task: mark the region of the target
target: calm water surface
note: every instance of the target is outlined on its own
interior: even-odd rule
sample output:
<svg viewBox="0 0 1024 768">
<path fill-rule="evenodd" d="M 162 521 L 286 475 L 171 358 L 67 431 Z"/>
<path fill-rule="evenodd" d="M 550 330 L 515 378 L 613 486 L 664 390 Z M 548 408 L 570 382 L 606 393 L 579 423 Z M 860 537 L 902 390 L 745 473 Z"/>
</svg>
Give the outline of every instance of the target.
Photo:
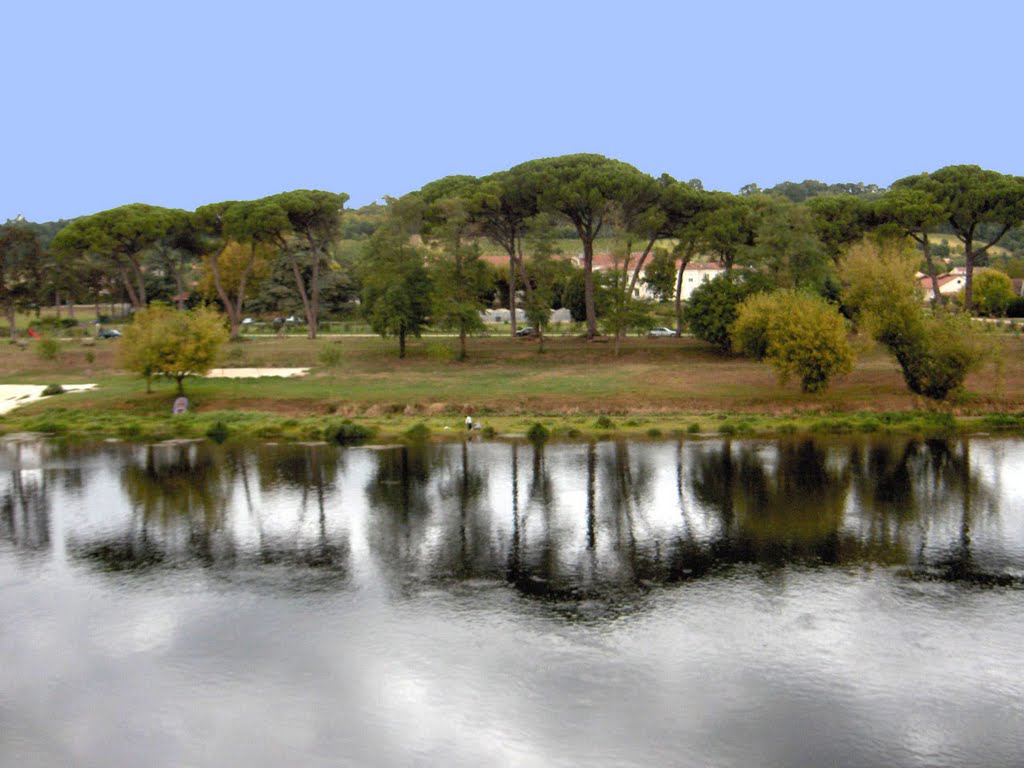
<svg viewBox="0 0 1024 768">
<path fill-rule="evenodd" d="M 530 446 L 483 442 L 416 448 L 338 449 L 322 445 L 223 447 L 207 444 L 69 447 L 39 442 L 0 443 L 0 766 L 421 766 L 1021 766 L 1024 760 L 1024 442 L 1016 439 L 872 440 L 707 441 Z"/>
</svg>

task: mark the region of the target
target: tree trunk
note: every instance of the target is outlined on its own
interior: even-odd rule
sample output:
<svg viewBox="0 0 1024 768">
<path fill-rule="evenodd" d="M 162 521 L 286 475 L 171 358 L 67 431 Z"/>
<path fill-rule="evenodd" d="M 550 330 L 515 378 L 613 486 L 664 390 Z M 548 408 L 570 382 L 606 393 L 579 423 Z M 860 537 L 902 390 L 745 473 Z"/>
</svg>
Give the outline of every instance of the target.
<svg viewBox="0 0 1024 768">
<path fill-rule="evenodd" d="M 253 262 L 252 258 L 244 270 L 240 282 L 239 298 L 237 308 L 223 284 L 219 268 L 219 257 L 223 253 L 223 249 L 218 253 L 210 256 L 210 266 L 214 281 L 215 288 L 228 316 L 230 329 L 229 338 L 233 341 L 237 340 L 240 336 L 241 312 L 244 299 L 244 288 L 247 275 Z"/>
<path fill-rule="evenodd" d="M 682 285 L 685 270 L 692 256 L 693 249 L 691 245 L 687 250 L 681 260 L 677 276 L 675 291 L 676 336 L 681 336 L 683 330 L 682 295 Z"/>
<path fill-rule="evenodd" d="M 458 360 L 465 360 L 467 356 L 466 339 L 467 336 L 464 322 L 460 322 L 459 333 L 459 349 Z"/>
<path fill-rule="evenodd" d="M 13 302 L 6 306 L 6 315 L 9 326 L 9 333 L 11 341 L 16 340 L 16 311 Z"/>
<path fill-rule="evenodd" d="M 307 313 L 308 335 L 309 339 L 315 339 L 317 335 L 318 331 L 319 294 L 320 290 L 320 266 L 321 260 L 319 254 L 314 253 L 314 258 L 312 278 L 310 306 Z"/>
<path fill-rule="evenodd" d="M 145 305 L 141 301 L 139 296 L 136 292 L 131 280 L 126 269 L 122 268 L 121 273 L 123 284 L 132 306 L 136 309 L 141 309 Z M 113 310 L 110 314 L 114 314 Z"/>
<path fill-rule="evenodd" d="M 55 310 L 55 318 L 59 321 L 61 318 L 61 306 L 60 293 L 57 289 L 54 296 Z"/>
<path fill-rule="evenodd" d="M 311 313 L 311 306 L 309 296 L 296 259 L 290 250 L 287 253 L 288 260 L 292 268 L 293 274 L 303 307 L 304 312 L 307 322 L 307 336 L 312 339 L 316 337 L 316 330 L 314 324 L 310 321 L 314 319 Z"/>
<path fill-rule="evenodd" d="M 657 239 L 653 236 L 648 242 L 635 267 L 627 290 L 627 295 L 631 298 L 639 277 L 639 275 Z"/>
<path fill-rule="evenodd" d="M 516 310 L 517 306 L 516 295 L 516 283 L 517 267 L 514 254 L 510 252 L 509 257 L 510 276 L 509 279 L 509 304 L 510 312 L 511 334 L 512 338 L 516 336 L 517 326 Z"/>
<path fill-rule="evenodd" d="M 399 332 L 399 337 L 400 353 L 399 355 L 400 359 L 404 359 L 406 352 L 406 333 L 403 327 Z"/>
<path fill-rule="evenodd" d="M 973 307 L 973 273 L 975 254 L 973 250 L 973 237 L 969 235 L 964 239 L 965 251 L 965 277 L 964 300 L 964 311 L 970 314 Z"/>
<path fill-rule="evenodd" d="M 930 249 L 930 242 L 927 234 L 925 231 L 919 239 L 915 237 L 922 246 L 930 279 L 932 284 L 933 296 L 931 303 L 933 308 L 937 306 L 942 300 L 935 267 L 932 255 Z"/>
<path fill-rule="evenodd" d="M 584 266 L 585 308 L 588 340 L 592 339 L 597 336 L 596 315 L 593 279 L 593 242 L 592 238 L 583 239 L 584 253 Z"/>
</svg>

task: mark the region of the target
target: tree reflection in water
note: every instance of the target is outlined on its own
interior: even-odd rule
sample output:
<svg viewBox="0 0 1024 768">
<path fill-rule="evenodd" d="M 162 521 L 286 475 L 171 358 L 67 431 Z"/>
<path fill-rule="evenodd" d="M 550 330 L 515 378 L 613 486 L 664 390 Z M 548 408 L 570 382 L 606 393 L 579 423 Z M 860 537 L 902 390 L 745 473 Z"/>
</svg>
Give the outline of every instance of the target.
<svg viewBox="0 0 1024 768">
<path fill-rule="evenodd" d="M 1024 568 L 1018 532 L 1003 529 L 1000 511 L 1009 491 L 998 468 L 973 466 L 971 440 L 850 438 L 526 445 L 482 442 L 347 450 L 325 445 L 230 447 L 193 443 L 105 448 L 89 453 L 0 448 L 0 536 L 23 552 L 50 550 L 53 527 L 67 531 L 68 552 L 110 570 L 193 564 L 215 568 L 285 568 L 293 586 L 335 588 L 348 583 L 354 536 L 373 576 L 400 593 L 433 584 L 508 584 L 523 595 L 567 602 L 628 599 L 656 585 L 728 574 L 732 569 L 871 565 L 894 567 L 913 577 L 984 583 L 1020 583 Z M 103 502 L 61 523 L 52 520 L 52 509 L 73 510 L 98 492 Z M 117 480 L 100 494 L 94 486 L 112 474 Z M 985 456 L 993 456 L 991 444 L 977 443 Z"/>
</svg>

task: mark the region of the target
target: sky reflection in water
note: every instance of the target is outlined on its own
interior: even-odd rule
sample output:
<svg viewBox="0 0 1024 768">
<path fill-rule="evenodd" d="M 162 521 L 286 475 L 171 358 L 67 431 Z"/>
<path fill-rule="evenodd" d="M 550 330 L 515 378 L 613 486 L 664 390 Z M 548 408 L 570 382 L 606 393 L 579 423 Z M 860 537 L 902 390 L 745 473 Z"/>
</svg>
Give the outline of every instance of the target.
<svg viewBox="0 0 1024 768">
<path fill-rule="evenodd" d="M 210 445 L 64 447 L 40 442 L 0 446 L 0 698 L 0 764 L 279 764 L 301 758 L 305 764 L 690 765 L 722 764 L 1020 765 L 1024 684 L 1019 666 L 1024 570 L 1024 446 L 1017 440 L 852 440 L 553 444 L 541 450 L 501 443 L 344 450 L 326 446 L 221 447 Z"/>
</svg>

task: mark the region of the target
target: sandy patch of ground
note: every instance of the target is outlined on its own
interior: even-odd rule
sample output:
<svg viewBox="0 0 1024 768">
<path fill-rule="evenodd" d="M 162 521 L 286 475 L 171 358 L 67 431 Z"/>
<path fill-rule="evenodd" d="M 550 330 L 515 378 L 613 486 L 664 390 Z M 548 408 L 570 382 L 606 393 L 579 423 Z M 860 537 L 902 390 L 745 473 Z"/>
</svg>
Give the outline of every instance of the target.
<svg viewBox="0 0 1024 768">
<path fill-rule="evenodd" d="M 309 372 L 310 368 L 222 368 L 212 370 L 207 374 L 207 378 L 248 378 L 271 377 L 297 377 L 304 376 Z"/>
<path fill-rule="evenodd" d="M 41 398 L 46 385 L 0 384 L 0 414 L 4 414 L 19 406 L 32 402 Z M 65 393 L 88 390 L 95 388 L 96 384 L 80 384 L 72 385 L 64 384 L 63 388 Z"/>
</svg>

